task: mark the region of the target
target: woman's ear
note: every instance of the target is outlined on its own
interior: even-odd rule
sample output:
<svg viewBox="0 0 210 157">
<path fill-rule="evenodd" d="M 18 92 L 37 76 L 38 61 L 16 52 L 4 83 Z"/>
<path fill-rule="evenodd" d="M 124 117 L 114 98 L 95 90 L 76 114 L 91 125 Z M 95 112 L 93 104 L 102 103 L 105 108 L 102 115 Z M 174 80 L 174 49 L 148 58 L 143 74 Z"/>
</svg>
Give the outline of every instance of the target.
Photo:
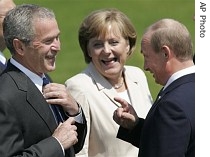
<svg viewBox="0 0 210 157">
<path fill-rule="evenodd" d="M 126 47 L 126 52 L 128 56 L 131 54 L 130 46 L 129 42 L 128 45 Z"/>
<path fill-rule="evenodd" d="M 25 45 L 26 44 L 21 43 L 23 42 L 18 39 L 14 39 L 13 41 L 13 45 L 16 52 L 17 53 L 22 56 L 24 55 L 24 50 L 23 52 Z"/>
</svg>

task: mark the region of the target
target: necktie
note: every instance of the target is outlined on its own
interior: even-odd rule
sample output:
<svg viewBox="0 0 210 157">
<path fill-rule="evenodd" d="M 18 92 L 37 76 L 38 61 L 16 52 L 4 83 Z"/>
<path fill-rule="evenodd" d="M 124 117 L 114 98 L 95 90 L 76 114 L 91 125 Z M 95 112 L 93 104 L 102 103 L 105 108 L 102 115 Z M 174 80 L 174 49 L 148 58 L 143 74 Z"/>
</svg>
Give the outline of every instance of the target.
<svg viewBox="0 0 210 157">
<path fill-rule="evenodd" d="M 50 104 L 50 107 L 52 111 L 54 116 L 57 123 L 58 125 L 59 123 L 64 121 L 60 110 L 59 107 L 59 106 L 52 104 Z M 45 76 L 43 79 L 43 86 L 44 86 L 50 83 L 50 82 Z"/>
</svg>

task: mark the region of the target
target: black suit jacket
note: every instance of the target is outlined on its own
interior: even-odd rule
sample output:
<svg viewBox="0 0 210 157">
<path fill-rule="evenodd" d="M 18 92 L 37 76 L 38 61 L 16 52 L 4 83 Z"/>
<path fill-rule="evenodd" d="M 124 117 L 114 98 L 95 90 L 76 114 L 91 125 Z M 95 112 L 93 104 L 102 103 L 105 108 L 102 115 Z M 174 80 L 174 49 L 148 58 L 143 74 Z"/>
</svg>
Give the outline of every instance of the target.
<svg viewBox="0 0 210 157">
<path fill-rule="evenodd" d="M 53 157 L 63 157 L 63 153 L 60 145 L 56 139 L 51 136 L 57 126 L 52 113 L 46 101 L 41 93 L 30 79 L 22 72 L 10 63 L 9 62 L 6 69 L 0 76 L 0 142 L 1 140 L 0 149 L 0 156 L 4 157 L 21 156 L 26 156 Z M 84 124 L 76 124 L 78 129 L 77 128 L 79 142 L 68 150 L 65 150 L 65 157 L 73 157 L 76 153 L 82 149 L 84 142 L 86 134 L 86 122 L 84 116 Z"/>
<path fill-rule="evenodd" d="M 139 156 L 142 157 L 195 157 L 195 74 L 190 74 L 182 77 L 176 80 L 164 90 L 161 94 L 157 99 L 151 108 L 145 120 L 140 118 L 138 125 L 134 129 L 130 131 L 121 127 L 120 128 L 117 137 L 129 142 L 139 148 Z"/>
</svg>

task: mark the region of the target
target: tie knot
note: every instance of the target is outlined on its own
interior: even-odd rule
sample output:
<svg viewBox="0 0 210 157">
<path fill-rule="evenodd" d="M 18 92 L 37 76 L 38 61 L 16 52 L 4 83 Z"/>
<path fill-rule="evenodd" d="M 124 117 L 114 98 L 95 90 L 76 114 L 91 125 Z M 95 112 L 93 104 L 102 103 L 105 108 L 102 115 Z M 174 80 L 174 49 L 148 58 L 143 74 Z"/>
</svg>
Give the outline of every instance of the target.
<svg viewBox="0 0 210 157">
<path fill-rule="evenodd" d="M 44 86 L 50 83 L 49 78 L 48 80 L 45 76 L 43 79 L 43 86 Z"/>
</svg>

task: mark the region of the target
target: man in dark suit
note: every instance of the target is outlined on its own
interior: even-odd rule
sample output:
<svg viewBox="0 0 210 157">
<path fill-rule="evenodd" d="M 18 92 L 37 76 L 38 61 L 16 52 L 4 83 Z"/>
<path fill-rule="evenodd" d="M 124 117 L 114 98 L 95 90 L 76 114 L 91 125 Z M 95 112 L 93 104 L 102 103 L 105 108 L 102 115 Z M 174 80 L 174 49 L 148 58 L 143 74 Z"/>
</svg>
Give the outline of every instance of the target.
<svg viewBox="0 0 210 157">
<path fill-rule="evenodd" d="M 155 82 L 164 86 L 158 95 L 157 98 L 145 119 L 139 118 L 133 107 L 124 100 L 120 98 L 114 98 L 118 102 L 123 106 L 119 108 L 114 112 L 113 118 L 120 126 L 117 137 L 131 143 L 137 147 L 139 147 L 139 157 L 195 157 L 195 72 L 193 60 L 192 61 L 193 51 L 192 44 L 188 30 L 184 25 L 172 19 L 162 19 L 148 27 L 148 28 L 144 34 L 141 43 L 141 52 L 144 57 L 144 69 L 151 72 L 155 78 Z"/>
<path fill-rule="evenodd" d="M 15 5 L 13 1 L 14 0 L 0 0 L 0 73 L 5 69 L 6 65 L 6 59 L 3 53 L 3 51 L 4 51 L 6 47 L 3 36 L 3 31 L 2 24 L 5 16 L 8 11 L 15 7 Z"/>
<path fill-rule="evenodd" d="M 45 73 L 55 70 L 55 62 L 56 56 L 60 49 L 60 43 L 59 38 L 60 32 L 53 11 L 46 8 L 35 5 L 29 5 L 25 4 L 16 7 L 7 13 L 3 23 L 3 31 L 7 47 L 10 51 L 12 55 L 8 62 L 5 70 L 0 76 L 0 142 L 0 156 L 5 157 L 19 156 L 59 157 L 72 157 L 82 149 L 86 134 L 86 122 L 85 117 L 81 108 L 67 91 L 64 85 L 55 83 L 43 82 L 46 79 Z M 46 85 L 43 88 L 43 83 Z"/>
</svg>

